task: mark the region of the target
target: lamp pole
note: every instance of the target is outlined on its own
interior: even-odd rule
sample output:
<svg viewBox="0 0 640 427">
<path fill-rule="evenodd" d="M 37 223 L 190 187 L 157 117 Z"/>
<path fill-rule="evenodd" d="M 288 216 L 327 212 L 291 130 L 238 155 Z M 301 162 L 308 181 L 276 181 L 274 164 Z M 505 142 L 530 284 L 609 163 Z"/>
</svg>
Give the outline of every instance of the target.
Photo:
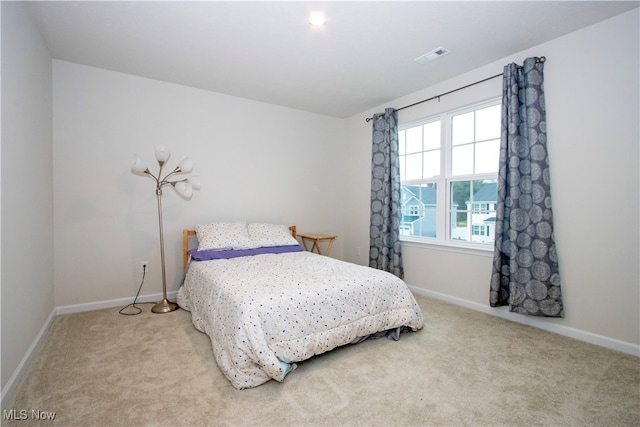
<svg viewBox="0 0 640 427">
<path fill-rule="evenodd" d="M 161 267 L 162 276 L 163 296 L 163 300 L 153 306 L 151 310 L 154 313 L 167 313 L 176 310 L 179 306 L 175 303 L 167 300 L 166 285 L 165 258 L 164 249 L 163 226 L 161 201 L 162 197 L 162 190 L 159 182 L 156 190 L 158 210 L 159 235 L 160 241 Z"/>
</svg>

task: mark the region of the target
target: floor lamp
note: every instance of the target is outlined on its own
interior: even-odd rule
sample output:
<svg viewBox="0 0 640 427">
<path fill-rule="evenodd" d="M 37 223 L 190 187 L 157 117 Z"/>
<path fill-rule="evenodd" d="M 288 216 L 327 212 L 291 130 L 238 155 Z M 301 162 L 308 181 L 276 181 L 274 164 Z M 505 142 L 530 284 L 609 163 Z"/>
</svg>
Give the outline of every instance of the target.
<svg viewBox="0 0 640 427">
<path fill-rule="evenodd" d="M 181 197 L 188 200 L 192 197 L 193 190 L 200 190 L 200 182 L 199 177 L 193 176 L 180 180 L 169 180 L 177 174 L 183 174 L 190 173 L 193 168 L 193 161 L 189 158 L 184 158 L 174 170 L 161 178 L 163 167 L 170 156 L 170 152 L 164 145 L 156 146 L 155 153 L 159 166 L 159 170 L 157 175 L 153 175 L 142 160 L 138 155 L 134 155 L 133 162 L 131 168 L 132 173 L 150 177 L 156 182 L 156 189 L 158 213 L 158 219 L 160 242 L 161 265 L 162 273 L 163 297 L 162 301 L 153 306 L 151 311 L 154 313 L 167 313 L 177 309 L 179 305 L 167 299 L 164 247 L 162 209 L 162 188 L 167 185 L 172 187 Z"/>
</svg>

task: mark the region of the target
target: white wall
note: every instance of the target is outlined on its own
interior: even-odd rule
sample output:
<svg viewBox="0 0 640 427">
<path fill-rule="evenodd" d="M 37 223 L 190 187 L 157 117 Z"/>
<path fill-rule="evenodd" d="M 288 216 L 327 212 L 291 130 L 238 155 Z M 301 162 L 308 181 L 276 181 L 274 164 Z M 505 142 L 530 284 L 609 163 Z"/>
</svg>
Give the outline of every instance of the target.
<svg viewBox="0 0 640 427">
<path fill-rule="evenodd" d="M 346 120 L 346 156 L 350 161 L 350 169 L 347 173 L 346 215 L 344 249 L 345 259 L 363 264 L 367 264 L 370 154 L 371 125 L 363 120 L 387 106 L 399 108 L 502 72 L 503 66 L 511 62 L 521 63 L 527 56 L 546 56 L 545 83 L 554 220 L 565 306 L 565 318 L 544 321 L 637 346 L 640 342 L 639 208 L 639 92 L 639 11 L 632 11 L 496 62 Z M 447 252 L 403 244 L 406 281 L 415 287 L 472 305 L 488 307 L 491 257 Z M 488 82 L 400 112 L 399 122 L 406 122 L 452 108 L 501 95 L 501 78 Z M 356 258 L 357 248 L 361 248 L 361 256 Z"/>
<path fill-rule="evenodd" d="M 53 262 L 53 229 L 52 144 L 51 59 L 47 48 L 24 5 L 18 2 L 1 2 L 2 16 L 2 95 L 1 168 L 2 174 L 1 195 L 2 199 L 1 222 L 2 247 L 1 252 L 1 335 L 2 381 L 3 398 L 9 381 L 54 309 Z"/>
<path fill-rule="evenodd" d="M 185 155 L 194 160 L 194 174 L 201 176 L 202 188 L 190 201 L 181 200 L 169 187 L 164 190 L 163 209 L 168 291 L 177 290 L 181 276 L 181 230 L 203 222 L 244 220 L 296 224 L 299 231 L 342 233 L 343 195 L 338 189 L 342 171 L 341 145 L 343 140 L 342 120 L 215 93 L 61 61 L 53 60 L 54 126 L 55 304 L 63 306 L 134 296 L 139 284 L 139 260 L 150 260 L 150 270 L 141 295 L 161 292 L 161 279 L 156 197 L 152 180 L 130 173 L 131 157 L 137 152 L 153 172 L 157 171 L 153 148 L 158 144 L 165 144 L 173 153 L 168 165 L 174 168 Z M 341 257 L 342 250 L 340 238 L 333 249 L 332 256 Z"/>
</svg>

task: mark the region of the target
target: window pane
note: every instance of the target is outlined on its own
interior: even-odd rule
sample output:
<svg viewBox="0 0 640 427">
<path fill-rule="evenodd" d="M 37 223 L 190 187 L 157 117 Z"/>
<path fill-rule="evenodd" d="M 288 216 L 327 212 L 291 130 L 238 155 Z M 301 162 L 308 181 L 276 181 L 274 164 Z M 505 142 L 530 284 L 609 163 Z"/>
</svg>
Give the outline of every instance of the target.
<svg viewBox="0 0 640 427">
<path fill-rule="evenodd" d="M 475 180 L 471 181 L 457 181 L 451 183 L 451 203 L 449 212 L 451 216 L 450 239 L 481 243 L 490 243 L 494 242 L 496 216 L 495 209 L 497 198 L 497 185 L 496 180 Z"/>
<path fill-rule="evenodd" d="M 399 151 L 399 155 L 401 155 L 405 154 L 405 131 L 403 130 L 399 131 L 398 132 L 398 139 Z"/>
<path fill-rule="evenodd" d="M 403 203 L 401 211 L 402 215 L 400 227 L 400 231 L 402 235 L 408 235 L 432 238 L 436 236 L 436 216 L 437 184 L 423 184 L 421 185 L 403 185 L 402 188 L 403 195 L 402 196 Z"/>
<path fill-rule="evenodd" d="M 474 159 L 473 156 L 473 144 L 469 144 L 464 146 L 452 147 L 452 175 L 454 176 L 470 174 L 473 174 Z"/>
<path fill-rule="evenodd" d="M 440 150 L 434 150 L 432 151 L 424 152 L 424 172 L 423 178 L 431 178 L 440 175 Z"/>
<path fill-rule="evenodd" d="M 478 234 L 472 236 L 470 241 L 478 243 L 493 243 L 495 239 L 495 227 L 496 217 L 495 208 L 497 200 L 497 180 L 478 180 L 473 182 L 472 209 L 473 213 L 471 217 L 471 224 L 478 229 Z"/>
<path fill-rule="evenodd" d="M 441 144 L 441 126 L 440 121 L 437 121 L 424 125 L 424 150 L 432 149 L 436 149 L 440 148 Z"/>
<path fill-rule="evenodd" d="M 469 113 L 453 116 L 452 121 L 452 145 L 457 145 L 472 142 L 474 141 L 474 111 Z"/>
<path fill-rule="evenodd" d="M 406 180 L 413 180 L 422 178 L 422 153 L 418 153 L 416 154 L 412 154 L 405 156 L 406 162 L 405 166 L 406 168 Z"/>
<path fill-rule="evenodd" d="M 479 143 L 476 144 L 475 161 L 475 174 L 497 172 L 499 164 L 499 151 L 500 141 L 497 139 Z"/>
<path fill-rule="evenodd" d="M 479 141 L 498 138 L 500 137 L 501 117 L 501 104 L 476 111 L 476 135 L 475 140 Z"/>
<path fill-rule="evenodd" d="M 422 145 L 422 126 L 419 126 L 407 129 L 406 130 L 406 153 L 412 153 L 419 152 L 423 150 Z"/>
</svg>

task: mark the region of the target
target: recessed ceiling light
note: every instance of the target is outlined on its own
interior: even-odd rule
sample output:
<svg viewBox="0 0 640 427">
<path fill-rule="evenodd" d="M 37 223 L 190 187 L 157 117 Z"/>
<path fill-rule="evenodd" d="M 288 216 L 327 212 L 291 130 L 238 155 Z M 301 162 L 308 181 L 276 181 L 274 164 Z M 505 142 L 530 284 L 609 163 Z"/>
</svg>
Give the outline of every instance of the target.
<svg viewBox="0 0 640 427">
<path fill-rule="evenodd" d="M 326 19 L 322 13 L 313 13 L 309 18 L 308 20 L 311 25 L 316 26 L 321 26 L 325 24 L 326 23 Z"/>
<path fill-rule="evenodd" d="M 448 49 L 443 47 L 439 47 L 419 57 L 414 59 L 415 62 L 419 64 L 424 65 L 429 62 L 451 52 Z"/>
</svg>

